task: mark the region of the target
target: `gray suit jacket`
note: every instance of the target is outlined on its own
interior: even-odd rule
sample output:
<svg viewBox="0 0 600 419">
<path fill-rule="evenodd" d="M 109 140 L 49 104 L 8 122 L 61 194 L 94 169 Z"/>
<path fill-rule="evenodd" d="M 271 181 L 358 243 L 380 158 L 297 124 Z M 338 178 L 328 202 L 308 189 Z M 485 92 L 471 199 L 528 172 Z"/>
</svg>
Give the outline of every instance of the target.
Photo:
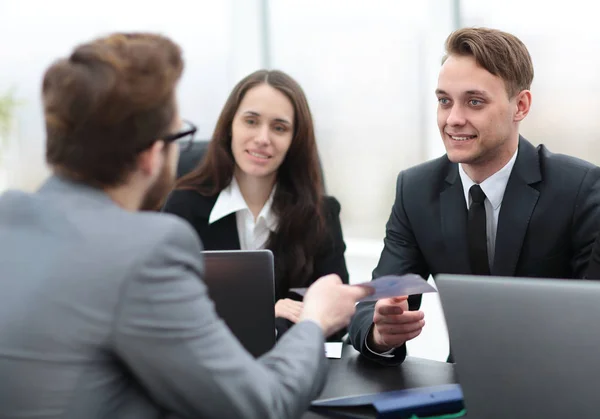
<svg viewBox="0 0 600 419">
<path fill-rule="evenodd" d="M 323 332 L 313 322 L 302 322 L 290 330 L 272 351 L 256 361 L 246 352 L 217 315 L 202 280 L 203 266 L 200 256 L 201 246 L 194 231 L 178 217 L 155 213 L 131 213 L 120 208 L 101 191 L 53 177 L 36 193 L 7 192 L 0 200 L 0 418 L 157 418 L 171 415 L 184 418 L 295 418 L 300 416 L 322 389 L 326 373 Z"/>
</svg>

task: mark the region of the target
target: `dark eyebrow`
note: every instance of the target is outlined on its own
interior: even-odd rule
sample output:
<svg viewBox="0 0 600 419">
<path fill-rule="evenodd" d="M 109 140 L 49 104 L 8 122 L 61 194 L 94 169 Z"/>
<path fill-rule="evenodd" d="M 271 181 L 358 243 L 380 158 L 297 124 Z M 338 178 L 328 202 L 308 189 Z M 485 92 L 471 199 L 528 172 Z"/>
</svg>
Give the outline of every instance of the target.
<svg viewBox="0 0 600 419">
<path fill-rule="evenodd" d="M 469 90 L 465 92 L 468 95 L 481 96 L 487 98 L 490 96 L 484 91 L 480 90 Z"/>
<path fill-rule="evenodd" d="M 474 96 L 480 96 L 485 98 L 489 98 L 489 96 L 485 91 L 473 89 L 474 90 L 468 90 L 464 92 L 465 95 Z M 440 89 L 436 89 L 435 93 L 439 96 L 440 95 L 448 95 L 444 90 Z"/>
<path fill-rule="evenodd" d="M 282 123 L 287 125 L 291 125 L 291 122 L 285 119 L 279 118 L 277 118 L 273 119 L 277 122 Z M 258 117 L 262 116 L 260 114 L 254 111 L 245 111 L 244 113 L 245 115 L 249 115 Z"/>
</svg>

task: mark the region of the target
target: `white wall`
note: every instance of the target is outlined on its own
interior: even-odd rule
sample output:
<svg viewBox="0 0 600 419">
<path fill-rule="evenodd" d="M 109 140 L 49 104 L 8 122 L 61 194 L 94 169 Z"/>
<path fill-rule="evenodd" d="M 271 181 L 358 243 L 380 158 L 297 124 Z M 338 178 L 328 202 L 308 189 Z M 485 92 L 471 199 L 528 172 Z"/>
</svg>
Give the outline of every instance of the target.
<svg viewBox="0 0 600 419">
<path fill-rule="evenodd" d="M 189 0 L 154 1 L 134 0 L 109 0 L 93 3 L 70 0 L 1 0 L 0 8 L 0 93 L 14 86 L 23 105 L 18 108 L 16 115 L 17 130 L 15 136 L 19 144 L 19 159 L 10 163 L 12 186 L 34 189 L 47 175 L 43 157 L 44 137 L 40 89 L 44 70 L 57 58 L 68 54 L 77 44 L 114 31 L 156 31 L 169 36 L 181 45 L 185 52 L 186 68 L 179 90 L 182 115 L 198 124 L 201 136 L 209 137 L 221 106 L 238 76 L 243 63 L 248 61 L 241 48 L 234 49 L 234 39 L 240 39 L 239 31 L 243 29 L 243 20 L 233 28 L 234 14 L 233 1 Z M 254 34 L 255 30 L 251 25 L 247 31 Z"/>
<path fill-rule="evenodd" d="M 546 2 L 510 0 L 499 2 L 484 2 L 476 0 L 463 0 L 463 24 L 470 26 L 486 26 L 498 28 L 515 34 L 526 44 L 532 57 L 536 74 L 532 87 L 532 110 L 522 126 L 522 133 L 535 144 L 544 143 L 553 151 L 570 154 L 600 164 L 600 77 L 600 59 L 597 51 L 600 40 L 600 31 L 597 21 L 597 14 L 593 12 L 592 4 L 586 0 L 572 0 L 568 2 Z"/>
<path fill-rule="evenodd" d="M 442 54 L 443 39 L 450 29 L 449 5 L 449 1 L 424 1 L 414 2 L 382 1 L 367 3 L 363 1 L 335 0 L 326 1 L 306 0 L 300 3 L 292 0 L 270 1 L 272 66 L 288 72 L 300 82 L 306 91 L 315 119 L 318 139 L 328 190 L 342 202 L 345 233 L 349 236 L 380 240 L 393 201 L 396 177 L 400 170 L 422 161 L 431 154 L 441 154 L 437 135 L 435 142 L 431 142 L 435 108 L 434 82 Z"/>
</svg>

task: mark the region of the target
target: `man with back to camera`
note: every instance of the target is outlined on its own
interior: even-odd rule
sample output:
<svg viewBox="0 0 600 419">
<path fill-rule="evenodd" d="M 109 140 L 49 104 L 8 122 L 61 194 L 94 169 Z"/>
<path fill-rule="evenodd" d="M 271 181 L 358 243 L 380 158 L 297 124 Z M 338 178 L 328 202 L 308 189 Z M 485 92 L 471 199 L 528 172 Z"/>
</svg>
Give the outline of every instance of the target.
<svg viewBox="0 0 600 419">
<path fill-rule="evenodd" d="M 441 273 L 527 277 L 582 278 L 585 274 L 600 217 L 600 169 L 592 164 L 569 156 L 551 153 L 544 145 L 535 147 L 519 134 L 519 124 L 529 113 L 532 97 L 530 89 L 534 73 L 531 58 L 525 45 L 515 36 L 498 30 L 483 28 L 464 28 L 454 32 L 446 40 L 446 52 L 439 75 L 436 93 L 438 104 L 437 116 L 439 129 L 447 154 L 441 157 L 401 172 L 398 177 L 395 202 L 387 225 L 383 251 L 372 278 L 390 274 L 416 273 L 424 278 Z M 419 310 L 421 295 L 380 300 L 376 303 L 360 303 L 349 327 L 351 342 L 366 358 L 385 364 L 402 363 L 406 355 L 406 342 L 418 336 L 424 325 L 424 314 Z"/>
<path fill-rule="evenodd" d="M 182 129 L 174 93 L 184 67 L 179 47 L 167 38 L 150 34 L 116 34 L 78 46 L 69 57 L 55 62 L 45 73 L 42 92 L 47 135 L 46 158 L 54 173 L 37 193 L 7 192 L 0 199 L 0 283 L 0 404 L 3 417 L 88 418 L 156 418 L 166 416 L 216 418 L 298 418 L 322 389 L 326 373 L 324 337 L 348 325 L 356 301 L 370 293 L 366 288 L 345 286 L 334 274 L 320 279 L 307 291 L 301 321 L 282 338 L 273 350 L 257 360 L 249 355 L 217 316 L 202 279 L 201 246 L 193 229 L 178 217 L 137 210 L 154 207 L 172 185 L 178 156 L 178 142 L 192 133 Z"/>
</svg>

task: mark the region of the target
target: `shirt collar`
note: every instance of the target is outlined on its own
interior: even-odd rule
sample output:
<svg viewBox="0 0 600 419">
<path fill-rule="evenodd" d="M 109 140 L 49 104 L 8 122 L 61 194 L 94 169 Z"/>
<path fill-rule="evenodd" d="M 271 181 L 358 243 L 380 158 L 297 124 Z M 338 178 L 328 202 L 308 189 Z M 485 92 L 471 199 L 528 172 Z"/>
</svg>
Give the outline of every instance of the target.
<svg viewBox="0 0 600 419">
<path fill-rule="evenodd" d="M 242 194 L 236 179 L 233 177 L 232 182 L 226 188 L 221 191 L 209 216 L 209 225 L 231 214 L 246 210 L 250 214 L 250 210 Z M 267 201 L 261 210 L 257 218 L 257 223 L 260 219 L 264 219 L 267 227 L 270 231 L 275 231 L 278 223 L 278 218 L 272 209 L 272 205 L 276 188 L 275 185 Z"/>
<path fill-rule="evenodd" d="M 481 188 L 490 202 L 494 210 L 496 210 L 500 207 L 507 184 L 518 153 L 518 147 L 517 149 L 507 164 L 501 169 L 485 180 L 480 185 Z M 459 173 L 464 191 L 467 207 L 469 207 L 471 201 L 469 191 L 471 187 L 475 184 L 465 171 L 461 163 L 459 166 Z"/>
</svg>

